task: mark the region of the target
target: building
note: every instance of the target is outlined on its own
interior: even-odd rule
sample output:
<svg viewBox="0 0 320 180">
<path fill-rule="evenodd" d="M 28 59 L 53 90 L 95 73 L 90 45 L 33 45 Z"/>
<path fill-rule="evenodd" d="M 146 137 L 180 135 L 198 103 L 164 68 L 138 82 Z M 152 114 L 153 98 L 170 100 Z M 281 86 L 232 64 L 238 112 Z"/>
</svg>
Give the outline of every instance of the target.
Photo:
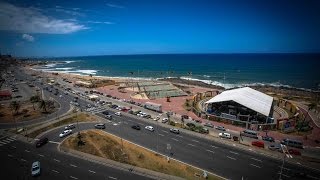
<svg viewBox="0 0 320 180">
<path fill-rule="evenodd" d="M 75 84 L 76 86 L 85 87 L 89 88 L 92 87 L 92 83 L 83 81 L 76 81 Z"/>
<path fill-rule="evenodd" d="M 225 91 L 217 95 L 205 103 L 205 109 L 207 114 L 211 114 L 226 119 L 233 121 L 244 122 L 247 124 L 274 124 L 272 116 L 273 116 L 273 97 L 270 96 L 258 91 L 248 87 L 241 88 L 235 89 Z"/>
<path fill-rule="evenodd" d="M 0 93 L 0 100 L 8 100 L 12 98 L 12 94 L 11 91 L 7 90 L 1 90 Z"/>
<path fill-rule="evenodd" d="M 96 95 L 88 95 L 89 100 L 94 101 L 99 100 L 99 97 Z"/>
</svg>

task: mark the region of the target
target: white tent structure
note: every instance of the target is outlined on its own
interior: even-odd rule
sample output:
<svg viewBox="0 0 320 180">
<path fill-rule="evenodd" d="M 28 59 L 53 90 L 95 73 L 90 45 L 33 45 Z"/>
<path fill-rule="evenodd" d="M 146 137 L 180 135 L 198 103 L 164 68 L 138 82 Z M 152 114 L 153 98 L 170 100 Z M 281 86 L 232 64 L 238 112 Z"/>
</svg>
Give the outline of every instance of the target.
<svg viewBox="0 0 320 180">
<path fill-rule="evenodd" d="M 207 104 L 220 102 L 233 101 L 239 104 L 257 112 L 263 115 L 268 117 L 272 108 L 273 101 L 273 97 L 267 95 L 251 88 L 247 87 L 243 87 L 243 88 L 234 89 L 225 91 L 220 94 L 219 94 L 208 101 L 205 103 Z"/>
</svg>

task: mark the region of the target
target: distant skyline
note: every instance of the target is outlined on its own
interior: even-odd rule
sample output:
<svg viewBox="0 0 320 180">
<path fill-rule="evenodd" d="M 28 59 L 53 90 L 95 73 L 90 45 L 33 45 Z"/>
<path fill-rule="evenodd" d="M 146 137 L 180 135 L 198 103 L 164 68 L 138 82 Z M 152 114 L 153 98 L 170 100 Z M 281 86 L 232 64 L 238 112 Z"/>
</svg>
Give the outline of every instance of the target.
<svg viewBox="0 0 320 180">
<path fill-rule="evenodd" d="M 12 0 L 0 2 L 0 54 L 11 54 L 15 56 L 47 56 L 52 57 L 75 56 L 106 55 L 146 54 L 217 53 L 320 53 L 320 1 L 314 0 L 281 0 L 277 1 L 265 0 L 154 0 L 77 1 L 39 0 L 31 1 Z"/>
</svg>

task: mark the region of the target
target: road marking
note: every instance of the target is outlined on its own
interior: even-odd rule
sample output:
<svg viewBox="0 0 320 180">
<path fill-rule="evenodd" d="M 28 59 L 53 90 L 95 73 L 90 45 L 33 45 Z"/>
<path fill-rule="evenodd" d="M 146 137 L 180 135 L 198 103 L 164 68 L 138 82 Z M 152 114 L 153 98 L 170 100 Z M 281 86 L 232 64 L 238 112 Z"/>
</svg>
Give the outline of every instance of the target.
<svg viewBox="0 0 320 180">
<path fill-rule="evenodd" d="M 252 166 L 259 168 L 261 168 L 261 167 L 254 164 L 249 164 Z"/>
<path fill-rule="evenodd" d="M 290 171 L 291 169 L 284 167 L 282 167 L 284 169 Z M 282 166 L 278 166 L 280 169 L 281 167 Z"/>
<path fill-rule="evenodd" d="M 180 141 L 174 138 L 170 138 L 175 141 Z"/>
<path fill-rule="evenodd" d="M 59 172 L 55 170 L 51 170 L 54 171 L 52 172 L 59 173 Z"/>
<path fill-rule="evenodd" d="M 60 160 L 54 159 L 53 158 L 54 161 L 59 162 L 60 162 Z"/>
<path fill-rule="evenodd" d="M 37 154 L 41 157 L 43 157 L 45 156 L 41 154 Z"/>
<path fill-rule="evenodd" d="M 70 178 L 75 179 L 79 179 L 75 177 L 73 177 L 75 176 L 70 176 Z"/>
<path fill-rule="evenodd" d="M 282 173 L 282 174 L 279 172 L 277 173 L 282 175 L 280 176 L 284 176 L 288 178 L 291 177 L 287 175 Z"/>
<path fill-rule="evenodd" d="M 49 143 L 60 144 L 60 142 L 50 141 L 48 141 Z"/>
<path fill-rule="evenodd" d="M 15 141 L 15 139 L 9 138 L 6 139 L 9 141 Z"/>
<path fill-rule="evenodd" d="M 263 161 L 255 158 L 250 158 L 253 160 L 261 162 Z"/>
<path fill-rule="evenodd" d="M 4 145 L 7 144 L 7 143 L 0 141 L 0 144 Z"/>
<path fill-rule="evenodd" d="M 226 157 L 233 160 L 237 160 L 235 158 L 228 156 Z"/>
<path fill-rule="evenodd" d="M 9 154 L 8 153 L 8 157 L 13 157 L 13 155 Z"/>
<path fill-rule="evenodd" d="M 22 159 L 20 160 L 26 162 L 28 160 Z"/>
<path fill-rule="evenodd" d="M 110 176 L 107 178 L 114 179 L 116 180 L 117 178 Z"/>
<path fill-rule="evenodd" d="M 2 140 L 2 142 L 9 143 L 11 142 L 7 140 Z"/>
<path fill-rule="evenodd" d="M 228 151 L 231 153 L 238 155 L 238 153 L 233 151 Z"/>
<path fill-rule="evenodd" d="M 183 136 L 179 135 L 177 135 L 178 137 L 183 138 Z"/>
<path fill-rule="evenodd" d="M 200 141 L 195 140 L 191 140 L 194 142 L 200 143 L 198 142 Z"/>
<path fill-rule="evenodd" d="M 74 167 L 78 167 L 76 165 L 72 164 L 70 164 L 70 166 Z"/>
<path fill-rule="evenodd" d="M 211 145 L 211 147 L 215 148 L 219 148 L 218 147 Z"/>
<path fill-rule="evenodd" d="M 89 170 L 88 171 L 92 173 L 97 173 L 95 171 Z"/>
<path fill-rule="evenodd" d="M 190 144 L 187 145 L 191 146 L 195 146 L 196 145 Z"/>
<path fill-rule="evenodd" d="M 24 151 L 29 153 L 31 151 L 28 150 L 26 150 Z"/>
<path fill-rule="evenodd" d="M 157 135 L 164 136 L 163 134 L 159 134 Z"/>
<path fill-rule="evenodd" d="M 163 132 L 168 133 L 167 131 L 162 130 Z"/>
<path fill-rule="evenodd" d="M 215 153 L 211 150 L 206 149 L 206 151 L 213 153 Z"/>
</svg>

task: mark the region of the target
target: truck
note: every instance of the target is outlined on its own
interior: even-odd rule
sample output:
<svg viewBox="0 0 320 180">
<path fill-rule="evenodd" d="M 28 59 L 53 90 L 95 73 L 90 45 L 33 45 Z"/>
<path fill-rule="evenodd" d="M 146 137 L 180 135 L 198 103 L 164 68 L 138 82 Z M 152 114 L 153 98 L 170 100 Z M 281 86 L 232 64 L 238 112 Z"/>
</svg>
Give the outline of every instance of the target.
<svg viewBox="0 0 320 180">
<path fill-rule="evenodd" d="M 160 112 L 161 114 L 162 110 L 162 105 L 160 104 L 158 104 L 150 102 L 146 102 L 144 105 L 144 108 L 147 109 L 152 110 L 158 112 Z"/>
</svg>

